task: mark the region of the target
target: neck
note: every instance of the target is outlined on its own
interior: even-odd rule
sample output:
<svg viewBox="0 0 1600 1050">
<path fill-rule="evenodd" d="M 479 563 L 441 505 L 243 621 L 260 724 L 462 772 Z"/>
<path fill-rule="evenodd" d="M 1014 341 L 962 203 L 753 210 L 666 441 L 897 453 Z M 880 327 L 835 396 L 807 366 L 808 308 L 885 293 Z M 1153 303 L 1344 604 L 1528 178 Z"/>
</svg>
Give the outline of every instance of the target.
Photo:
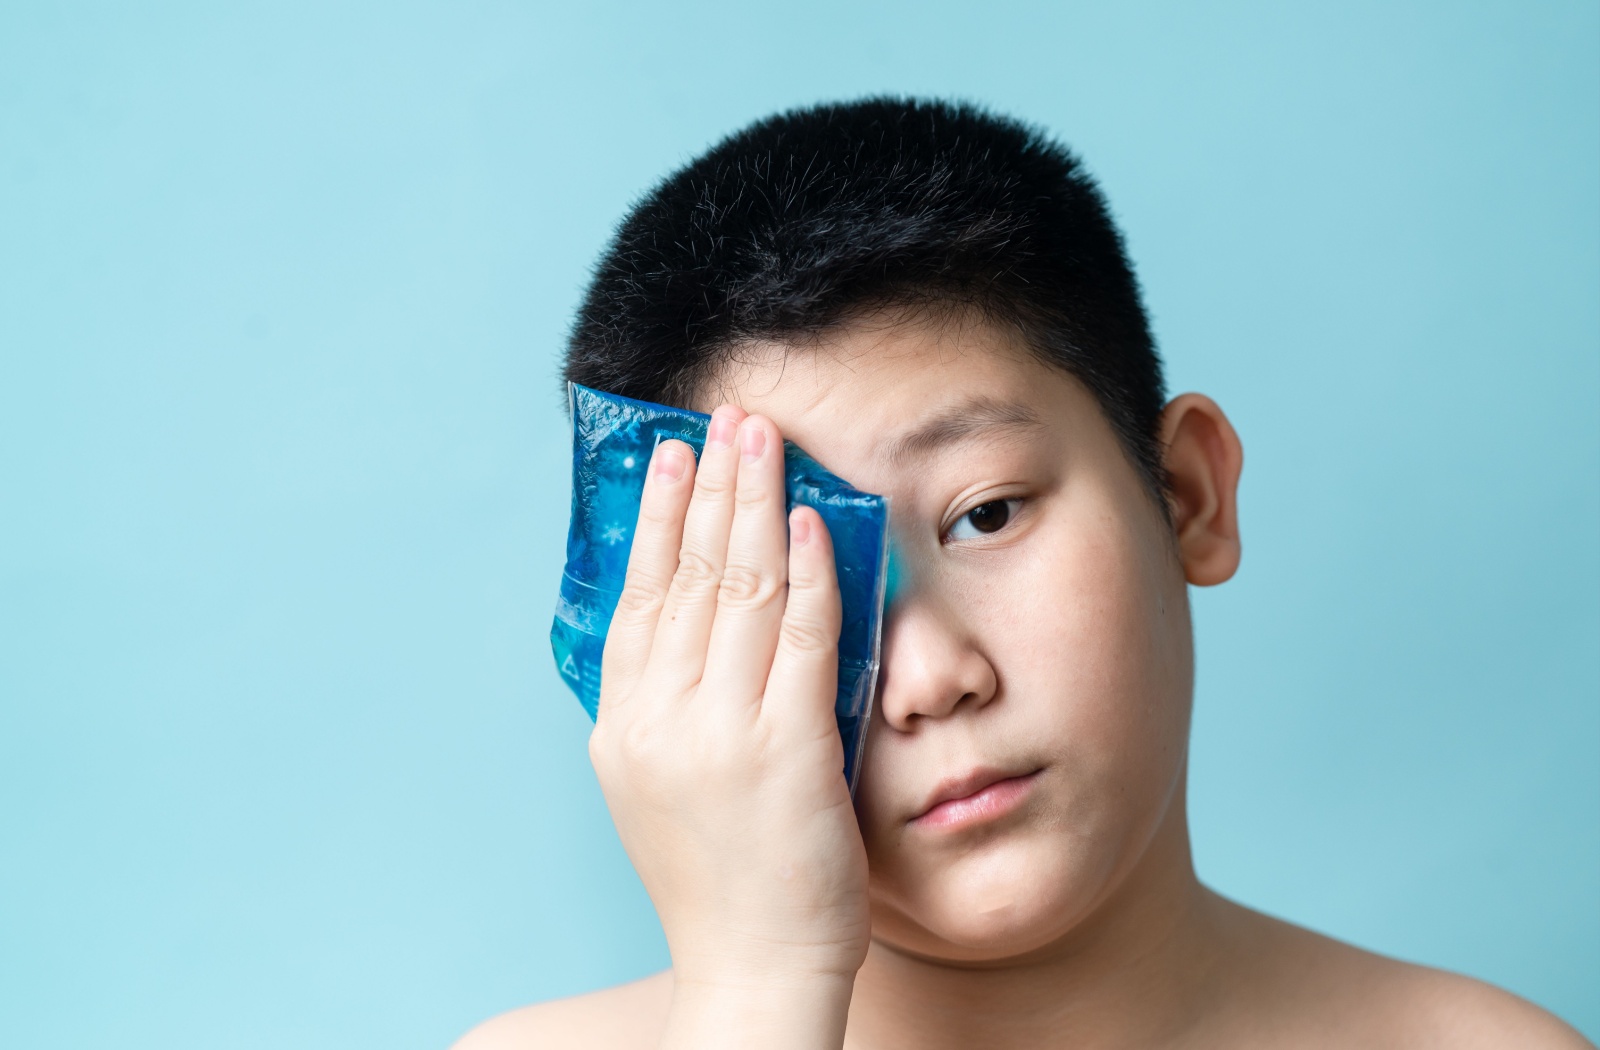
<svg viewBox="0 0 1600 1050">
<path fill-rule="evenodd" d="M 857 978 L 851 1007 L 849 1047 L 1015 1047 L 1132 1048 L 1165 1046 L 1192 1028 L 1218 978 L 1217 899 L 1197 882 L 1191 858 L 1183 793 L 1181 786 L 1165 820 L 1136 866 L 1106 900 L 1062 939 L 1021 959 L 977 968 L 912 956 L 876 940 Z"/>
</svg>

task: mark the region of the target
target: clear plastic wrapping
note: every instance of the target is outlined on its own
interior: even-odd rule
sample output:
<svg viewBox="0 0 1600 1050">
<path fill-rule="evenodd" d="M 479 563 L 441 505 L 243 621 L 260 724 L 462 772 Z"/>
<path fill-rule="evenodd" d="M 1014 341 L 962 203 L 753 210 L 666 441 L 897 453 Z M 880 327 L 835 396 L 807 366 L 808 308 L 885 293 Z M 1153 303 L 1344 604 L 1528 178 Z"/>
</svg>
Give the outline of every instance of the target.
<svg viewBox="0 0 1600 1050">
<path fill-rule="evenodd" d="M 700 454 L 710 418 L 704 414 L 648 403 L 569 384 L 573 439 L 572 512 L 566 559 L 550 641 L 560 673 L 593 719 L 599 702 L 602 648 L 624 581 L 648 463 L 656 444 L 665 439 L 684 440 Z M 785 442 L 785 470 L 788 504 L 814 507 L 829 529 L 834 546 L 843 609 L 835 712 L 845 751 L 844 771 L 853 792 L 856 784 L 879 665 L 879 648 L 888 573 L 888 499 L 856 490 L 791 443 Z"/>
</svg>

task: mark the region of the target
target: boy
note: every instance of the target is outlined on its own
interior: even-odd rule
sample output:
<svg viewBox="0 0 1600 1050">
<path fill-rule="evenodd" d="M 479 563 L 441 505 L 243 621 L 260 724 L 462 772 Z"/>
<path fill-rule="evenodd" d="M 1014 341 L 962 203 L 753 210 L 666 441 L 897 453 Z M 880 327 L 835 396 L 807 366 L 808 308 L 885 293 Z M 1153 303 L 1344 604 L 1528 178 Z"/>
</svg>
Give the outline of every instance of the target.
<svg viewBox="0 0 1600 1050">
<path fill-rule="evenodd" d="M 1186 586 L 1224 583 L 1241 557 L 1235 498 L 1243 450 L 1221 408 L 1193 393 L 1168 401 L 1135 280 L 1099 193 L 1070 154 L 1026 127 L 963 106 L 873 99 L 785 114 L 745 129 L 672 176 L 632 211 L 598 270 L 572 336 L 566 377 L 602 390 L 714 412 L 703 456 L 665 441 L 651 462 L 624 593 L 609 635 L 592 758 L 622 839 L 656 905 L 672 952 L 673 970 L 620 988 L 511 1013 L 468 1034 L 460 1050 L 530 1047 L 1582 1047 L 1581 1036 L 1534 1006 L 1478 982 L 1374 956 L 1246 909 L 1202 887 L 1191 864 L 1184 799 L 1193 656 Z M 787 437 L 857 487 L 891 496 L 894 539 L 905 577 L 886 618 L 882 669 L 861 781 L 851 801 L 832 715 L 839 606 L 830 540 L 813 510 L 784 515 L 781 443 Z"/>
</svg>

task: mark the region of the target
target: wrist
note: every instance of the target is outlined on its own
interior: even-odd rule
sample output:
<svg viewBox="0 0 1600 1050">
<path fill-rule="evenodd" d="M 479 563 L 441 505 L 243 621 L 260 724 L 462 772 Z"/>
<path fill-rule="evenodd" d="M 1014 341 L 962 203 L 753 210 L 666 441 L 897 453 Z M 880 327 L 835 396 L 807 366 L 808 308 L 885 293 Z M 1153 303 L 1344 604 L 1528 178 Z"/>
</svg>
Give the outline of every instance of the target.
<svg viewBox="0 0 1600 1050">
<path fill-rule="evenodd" d="M 773 1050 L 836 1050 L 842 1045 L 854 979 L 854 973 L 780 974 L 731 973 L 714 975 L 689 973 L 679 974 L 675 969 L 672 1002 L 662 1048 L 707 1048 L 759 1046 Z"/>
</svg>

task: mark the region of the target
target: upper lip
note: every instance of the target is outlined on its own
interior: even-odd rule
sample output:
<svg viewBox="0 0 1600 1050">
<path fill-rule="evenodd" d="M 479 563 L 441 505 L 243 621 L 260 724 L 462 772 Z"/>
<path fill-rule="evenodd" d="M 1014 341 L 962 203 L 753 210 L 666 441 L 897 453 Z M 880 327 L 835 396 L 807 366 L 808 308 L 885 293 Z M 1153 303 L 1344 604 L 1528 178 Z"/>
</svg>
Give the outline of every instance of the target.
<svg viewBox="0 0 1600 1050">
<path fill-rule="evenodd" d="M 911 819 L 916 820 L 943 803 L 972 796 L 1001 781 L 1029 775 L 1039 770 L 1007 771 L 983 766 L 959 777 L 953 777 L 942 780 L 925 800 L 921 808 Z"/>
</svg>

